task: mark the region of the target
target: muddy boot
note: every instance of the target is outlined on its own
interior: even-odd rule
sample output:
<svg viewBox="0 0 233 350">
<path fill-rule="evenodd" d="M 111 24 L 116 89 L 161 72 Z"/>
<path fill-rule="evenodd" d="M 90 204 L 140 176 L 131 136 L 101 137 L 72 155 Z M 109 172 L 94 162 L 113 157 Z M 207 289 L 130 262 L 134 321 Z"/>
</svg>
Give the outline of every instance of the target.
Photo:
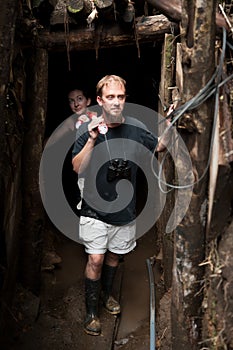
<svg viewBox="0 0 233 350">
<path fill-rule="evenodd" d="M 114 279 L 117 269 L 117 267 L 113 267 L 105 264 L 103 265 L 102 274 L 102 291 L 101 296 L 103 303 L 104 306 L 108 312 L 114 315 L 116 315 L 120 313 L 121 312 L 120 308 L 120 304 L 115 300 L 111 294 L 112 292 L 112 288 Z"/>
<path fill-rule="evenodd" d="M 85 293 L 86 311 L 87 313 L 86 318 L 84 324 L 84 330 L 87 334 L 94 335 L 100 335 L 101 331 L 101 327 L 99 318 L 98 317 L 98 307 L 100 291 L 100 279 L 98 280 L 92 280 L 86 277 L 85 282 Z"/>
</svg>

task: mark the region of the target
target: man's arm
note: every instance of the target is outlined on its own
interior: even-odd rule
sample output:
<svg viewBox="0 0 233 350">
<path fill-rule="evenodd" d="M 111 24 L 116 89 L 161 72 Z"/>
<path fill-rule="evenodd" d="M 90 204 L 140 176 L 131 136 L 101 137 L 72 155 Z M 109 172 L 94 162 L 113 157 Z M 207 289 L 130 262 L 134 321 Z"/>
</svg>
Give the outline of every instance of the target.
<svg viewBox="0 0 233 350">
<path fill-rule="evenodd" d="M 165 128 L 164 132 L 161 137 L 158 138 L 158 143 L 156 149 L 157 152 L 161 152 L 165 150 L 166 149 L 168 145 L 171 140 L 174 129 L 173 125 L 172 127 L 171 124 L 170 119 L 166 119 L 165 121 L 166 125 L 166 130 Z M 174 109 L 174 105 L 172 104 L 169 109 L 167 113 L 167 116 L 169 116 L 172 112 Z"/>
<path fill-rule="evenodd" d="M 85 145 L 81 151 L 72 159 L 73 169 L 76 173 L 82 173 L 86 168 L 89 163 L 92 151 L 94 147 L 95 143 L 95 139 L 89 137 Z"/>
<path fill-rule="evenodd" d="M 76 173 L 81 173 L 85 170 L 89 163 L 92 152 L 97 138 L 99 133 L 97 127 L 103 120 L 102 116 L 97 118 L 92 120 L 88 125 L 89 137 L 85 145 L 81 151 L 72 159 L 73 169 Z"/>
</svg>

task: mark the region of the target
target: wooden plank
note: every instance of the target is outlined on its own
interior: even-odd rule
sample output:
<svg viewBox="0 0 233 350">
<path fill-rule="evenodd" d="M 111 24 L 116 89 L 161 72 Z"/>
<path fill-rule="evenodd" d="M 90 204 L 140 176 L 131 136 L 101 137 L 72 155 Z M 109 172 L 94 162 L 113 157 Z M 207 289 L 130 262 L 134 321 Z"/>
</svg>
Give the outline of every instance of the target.
<svg viewBox="0 0 233 350">
<path fill-rule="evenodd" d="M 183 89 L 183 78 L 182 61 L 182 50 L 181 43 L 177 43 L 176 56 L 176 85 L 179 91 L 180 95 L 182 95 Z"/>
<path fill-rule="evenodd" d="M 170 34 L 165 34 L 165 38 L 163 47 L 162 58 L 161 72 L 160 93 L 160 97 L 161 103 L 159 109 L 160 115 L 165 116 L 166 114 L 166 110 L 172 102 L 172 89 L 174 78 L 174 66 L 175 62 L 174 57 L 175 54 L 174 49 L 174 35 Z M 171 287 L 172 274 L 173 252 L 173 248 L 172 239 L 168 239 L 164 234 L 166 230 L 166 225 L 174 206 L 174 193 L 172 192 L 167 195 L 166 201 L 166 205 L 162 214 L 158 222 L 158 226 L 161 237 L 162 246 L 163 254 L 164 276 L 164 281 L 166 291 Z M 172 184 L 174 177 L 174 171 L 173 162 L 171 156 L 168 154 L 164 163 L 163 168 L 167 182 Z M 159 129 L 159 136 L 161 136 L 164 131 L 166 127 L 165 123 L 161 123 Z M 160 163 L 162 161 L 164 156 L 164 152 L 158 155 Z M 163 189 L 166 186 L 162 185 Z M 170 235 L 172 236 L 172 232 Z"/>
</svg>

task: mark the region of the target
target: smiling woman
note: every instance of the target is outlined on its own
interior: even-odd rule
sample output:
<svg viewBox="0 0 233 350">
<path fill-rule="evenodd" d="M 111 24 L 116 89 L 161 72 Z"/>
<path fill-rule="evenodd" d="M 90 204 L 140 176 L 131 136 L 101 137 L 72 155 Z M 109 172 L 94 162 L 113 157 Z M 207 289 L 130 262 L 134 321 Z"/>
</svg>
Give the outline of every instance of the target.
<svg viewBox="0 0 233 350">
<path fill-rule="evenodd" d="M 75 89 L 71 91 L 70 91 L 68 95 L 68 99 L 71 110 L 79 115 L 86 112 L 87 106 L 89 106 L 91 102 L 91 100 L 88 96 L 87 93 L 84 93 L 83 90 Z"/>
</svg>

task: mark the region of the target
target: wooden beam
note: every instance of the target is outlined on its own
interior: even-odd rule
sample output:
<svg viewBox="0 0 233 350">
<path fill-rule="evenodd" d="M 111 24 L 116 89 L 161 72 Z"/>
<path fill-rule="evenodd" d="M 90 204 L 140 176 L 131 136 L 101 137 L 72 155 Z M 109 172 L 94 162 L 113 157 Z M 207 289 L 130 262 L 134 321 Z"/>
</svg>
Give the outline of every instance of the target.
<svg viewBox="0 0 233 350">
<path fill-rule="evenodd" d="M 180 21 L 182 16 L 182 0 L 147 0 L 148 4 L 149 4 L 154 8 L 158 10 L 169 18 L 175 21 Z M 221 27 L 225 27 L 228 31 L 230 30 L 229 26 L 222 14 L 218 12 L 216 12 L 216 25 L 221 28 Z"/>
<path fill-rule="evenodd" d="M 116 47 L 119 46 L 131 45 L 135 44 L 135 31 L 132 27 L 128 29 L 117 24 L 109 26 L 105 25 L 100 29 L 102 30 L 86 28 L 71 30 L 68 35 L 64 32 L 57 32 L 41 31 L 38 36 L 36 46 L 49 50 L 58 51 L 64 50 L 69 42 L 69 50 L 85 50 L 96 49 L 96 42 L 98 39 L 98 48 L 108 48 L 112 46 Z M 137 36 L 139 43 L 158 41 L 162 41 L 166 33 L 170 33 L 172 27 L 176 32 L 178 29 L 178 24 L 171 22 L 163 15 L 155 15 L 157 16 L 140 17 L 136 18 L 136 26 Z"/>
</svg>

